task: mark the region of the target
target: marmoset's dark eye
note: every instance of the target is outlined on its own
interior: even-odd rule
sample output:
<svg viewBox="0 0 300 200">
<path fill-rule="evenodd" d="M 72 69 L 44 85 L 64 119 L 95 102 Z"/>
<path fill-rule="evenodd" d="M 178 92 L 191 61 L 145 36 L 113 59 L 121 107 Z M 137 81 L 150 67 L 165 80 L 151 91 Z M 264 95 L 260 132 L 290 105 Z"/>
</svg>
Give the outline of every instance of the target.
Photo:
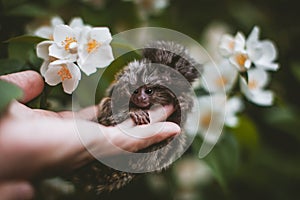
<svg viewBox="0 0 300 200">
<path fill-rule="evenodd" d="M 135 89 L 137 90 L 134 90 L 133 94 L 134 92 L 134 94 L 138 94 L 138 89 Z"/>
<path fill-rule="evenodd" d="M 152 95 L 153 91 L 151 88 L 149 88 L 145 90 L 145 93 L 150 95 L 151 93 Z"/>
</svg>

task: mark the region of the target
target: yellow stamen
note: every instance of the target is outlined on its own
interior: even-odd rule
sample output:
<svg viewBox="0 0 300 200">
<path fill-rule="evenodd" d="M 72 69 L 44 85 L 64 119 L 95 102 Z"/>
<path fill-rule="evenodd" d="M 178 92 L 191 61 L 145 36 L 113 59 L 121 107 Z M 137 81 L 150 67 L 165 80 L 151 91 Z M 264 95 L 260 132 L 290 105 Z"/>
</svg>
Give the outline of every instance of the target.
<svg viewBox="0 0 300 200">
<path fill-rule="evenodd" d="M 223 76 L 219 77 L 216 81 L 216 83 L 218 86 L 222 86 L 222 87 L 226 85 L 228 82 L 228 80 L 224 77 Z"/>
<path fill-rule="evenodd" d="M 54 39 L 53 34 L 50 34 L 49 37 L 49 39 L 53 41 Z"/>
<path fill-rule="evenodd" d="M 248 83 L 248 85 L 249 89 L 253 89 L 257 88 L 258 83 L 256 82 L 258 81 L 252 80 L 251 79 Z"/>
<path fill-rule="evenodd" d="M 236 55 L 236 60 L 239 65 L 240 66 L 244 66 L 246 61 L 247 61 L 248 57 L 246 54 L 240 54 Z"/>
<path fill-rule="evenodd" d="M 200 120 L 200 123 L 202 127 L 207 128 L 209 127 L 211 120 L 211 113 L 207 113 L 207 114 L 203 116 Z"/>
<path fill-rule="evenodd" d="M 94 39 L 92 40 L 90 40 L 87 45 L 87 52 L 90 53 L 102 45 Z"/>
<path fill-rule="evenodd" d="M 70 44 L 74 42 L 77 43 L 77 40 L 73 37 L 66 37 L 66 38 L 62 43 L 64 46 L 66 51 L 67 49 L 67 52 L 70 48 L 70 46 L 69 48 Z"/>
<path fill-rule="evenodd" d="M 61 69 L 56 73 L 61 77 L 62 82 L 63 81 L 66 79 L 72 79 L 72 76 L 69 70 L 65 64 L 61 65 Z"/>
<path fill-rule="evenodd" d="M 234 49 L 235 43 L 236 42 L 232 41 L 230 42 L 229 43 L 229 47 L 232 51 Z"/>
</svg>

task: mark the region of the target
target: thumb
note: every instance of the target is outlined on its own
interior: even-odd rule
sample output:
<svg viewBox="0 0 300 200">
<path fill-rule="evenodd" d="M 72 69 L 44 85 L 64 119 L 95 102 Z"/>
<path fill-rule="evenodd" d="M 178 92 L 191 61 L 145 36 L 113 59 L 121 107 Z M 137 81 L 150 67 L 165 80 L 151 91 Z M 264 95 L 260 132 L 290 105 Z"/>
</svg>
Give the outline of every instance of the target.
<svg viewBox="0 0 300 200">
<path fill-rule="evenodd" d="M 28 200 L 33 198 L 34 196 L 34 190 L 32 186 L 27 182 L 11 182 L 9 183 L 0 183 L 0 193 L 1 199 L 8 200 Z"/>
<path fill-rule="evenodd" d="M 30 70 L 26 71 L 24 71 L 6 75 L 0 77 L 0 79 L 1 79 L 16 85 L 20 87 L 23 91 L 23 97 L 20 101 L 24 103 L 30 101 L 41 93 L 44 87 L 44 82 L 41 76 L 37 72 Z"/>
</svg>

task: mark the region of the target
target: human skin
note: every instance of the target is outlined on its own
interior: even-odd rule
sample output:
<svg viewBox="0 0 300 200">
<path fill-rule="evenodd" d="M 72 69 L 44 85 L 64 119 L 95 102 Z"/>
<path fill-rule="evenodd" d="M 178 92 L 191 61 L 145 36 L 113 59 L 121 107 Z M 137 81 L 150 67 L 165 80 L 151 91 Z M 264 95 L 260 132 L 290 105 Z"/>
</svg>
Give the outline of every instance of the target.
<svg viewBox="0 0 300 200">
<path fill-rule="evenodd" d="M 33 71 L 25 71 L 0 77 L 3 80 L 16 84 L 22 89 L 24 94 L 21 100 L 12 102 L 0 119 L 0 196 L 4 199 L 31 199 L 34 195 L 34 190 L 30 182 L 36 179 L 41 179 L 70 172 L 94 160 L 94 154 L 98 158 L 104 156 L 109 156 L 122 153 L 124 151 L 134 152 L 173 136 L 180 132 L 180 128 L 176 124 L 169 122 L 163 122 L 173 111 L 173 106 L 169 105 L 150 111 L 151 124 L 136 126 L 130 118 L 119 126 L 111 127 L 106 127 L 92 121 L 97 115 L 98 110 L 96 106 L 92 106 L 75 113 L 71 111 L 55 112 L 38 109 L 32 109 L 23 104 L 39 95 L 42 91 L 44 86 L 44 82 L 41 76 L 37 73 Z M 85 133 L 78 132 L 78 126 L 84 126 Z"/>
</svg>

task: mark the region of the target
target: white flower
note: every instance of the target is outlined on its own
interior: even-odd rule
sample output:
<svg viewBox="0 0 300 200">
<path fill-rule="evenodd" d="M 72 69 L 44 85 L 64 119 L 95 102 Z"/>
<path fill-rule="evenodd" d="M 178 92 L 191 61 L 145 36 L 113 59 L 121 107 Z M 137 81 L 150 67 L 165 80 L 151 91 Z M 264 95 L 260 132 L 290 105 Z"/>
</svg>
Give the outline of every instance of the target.
<svg viewBox="0 0 300 200">
<path fill-rule="evenodd" d="M 169 5 L 169 0 L 123 0 L 126 1 L 131 1 L 135 3 L 136 4 L 141 15 L 141 17 L 146 18 L 150 14 L 157 14 L 159 13 Z"/>
<path fill-rule="evenodd" d="M 54 28 L 58 25 L 64 24 L 63 20 L 59 17 L 56 16 L 51 19 L 51 25 L 49 26 L 43 26 L 37 29 L 34 33 L 34 35 L 44 38 L 46 38 L 52 40 L 53 40 L 53 36 Z"/>
<path fill-rule="evenodd" d="M 209 25 L 204 32 L 203 37 L 204 38 L 203 41 L 205 41 L 205 48 L 207 51 L 209 55 L 214 62 L 218 62 L 223 59 L 224 59 L 220 52 L 220 44 L 222 40 L 222 36 L 226 34 L 228 32 L 228 28 L 226 24 L 220 23 L 213 23 Z M 202 61 L 203 63 L 203 58 Z"/>
<path fill-rule="evenodd" d="M 205 65 L 204 64 L 204 69 L 201 80 L 202 80 L 202 84 L 205 90 L 211 93 L 222 92 L 231 90 L 234 85 L 236 82 L 238 74 L 237 70 L 225 59 L 223 59 L 218 66 L 214 65 L 213 63 L 209 63 Z"/>
<path fill-rule="evenodd" d="M 244 50 L 245 46 L 245 37 L 242 33 L 238 32 L 235 37 L 230 36 L 232 35 L 225 34 L 222 36 L 220 42 L 219 47 L 221 55 L 225 56 L 226 57 L 232 56 L 235 52 L 239 52 Z"/>
<path fill-rule="evenodd" d="M 273 101 L 273 92 L 268 90 L 264 90 L 264 87 L 268 84 L 269 80 L 269 77 L 266 71 L 265 71 L 261 69 L 256 68 L 248 70 L 248 84 L 245 79 L 241 77 L 240 80 L 240 84 L 241 90 L 248 100 L 249 100 L 254 103 L 259 105 L 264 106 L 272 105 Z"/>
<path fill-rule="evenodd" d="M 259 28 L 255 26 L 252 31 L 248 37 L 246 44 L 247 50 L 248 53 L 250 58 L 256 66 L 256 67 L 267 70 L 272 70 L 274 71 L 278 70 L 279 66 L 277 63 L 274 63 L 275 58 L 276 60 L 277 55 L 277 51 L 273 42 L 269 41 L 270 40 L 259 41 Z"/>
<path fill-rule="evenodd" d="M 157 12 L 167 7 L 169 3 L 169 0 L 125 0 L 128 1 L 132 1 L 136 3 L 139 7 L 141 9 L 143 9 L 149 11 Z"/>
<path fill-rule="evenodd" d="M 57 58 L 63 60 L 67 60 L 71 62 L 75 62 L 76 61 L 78 56 L 77 51 L 78 53 L 78 41 L 79 37 L 78 32 L 75 31 L 70 27 L 66 25 L 57 25 L 54 30 L 53 36 L 54 44 L 52 44 L 49 48 L 49 55 Z"/>
<path fill-rule="evenodd" d="M 73 63 L 68 63 L 60 61 L 62 60 L 58 60 L 51 63 L 48 68 L 44 75 L 45 79 L 45 82 L 52 86 L 56 85 L 62 82 L 62 84 L 63 88 L 66 93 L 70 94 L 77 88 L 79 81 L 81 78 L 81 74 L 79 69 L 78 66 Z"/>
<path fill-rule="evenodd" d="M 80 46 L 78 50 L 79 59 L 77 60 L 78 64 L 82 71 L 88 75 L 92 74 L 92 73 L 96 72 L 96 68 L 102 68 L 108 66 L 114 59 L 111 46 L 110 45 L 112 38 L 111 34 L 108 28 L 104 27 L 97 28 L 86 28 L 82 33 L 80 42 Z"/>
<path fill-rule="evenodd" d="M 243 103 L 241 99 L 237 97 L 232 97 L 226 101 L 226 105 L 225 110 L 226 110 L 225 121 L 225 125 L 227 125 L 229 127 L 236 127 L 238 124 L 238 117 L 236 115 L 237 113 L 242 111 L 244 107 Z"/>
<path fill-rule="evenodd" d="M 74 19 L 73 17 L 69 24 L 70 28 L 72 28 L 76 35 L 80 35 L 82 31 L 86 28 L 91 28 L 91 26 L 90 25 L 86 25 L 84 24 L 82 19 L 79 17 L 75 17 Z"/>
<path fill-rule="evenodd" d="M 223 127 L 225 120 L 225 105 L 226 99 L 225 95 L 219 94 L 212 94 L 214 95 L 200 97 L 198 98 L 198 102 L 200 114 L 199 119 L 199 123 L 198 125 L 200 133 L 204 138 L 205 141 L 209 143 L 214 143 L 218 140 L 221 135 Z"/>
<path fill-rule="evenodd" d="M 230 63 L 238 69 L 238 71 L 243 72 L 247 71 L 251 66 L 251 61 L 246 51 L 237 51 L 239 52 L 235 52 L 229 59 Z"/>
<path fill-rule="evenodd" d="M 177 161 L 173 168 L 174 172 L 174 176 L 178 179 L 178 183 L 182 188 L 186 188 L 188 189 L 199 185 L 200 184 L 207 184 L 207 182 L 209 182 L 213 179 L 212 172 L 207 163 L 202 160 L 200 160 L 196 157 L 185 157 Z"/>
<path fill-rule="evenodd" d="M 81 28 L 85 27 L 85 24 L 84 24 L 82 19 L 79 17 L 74 17 L 76 18 L 72 18 L 69 24 L 70 27 L 74 29 L 75 28 Z"/>
<path fill-rule="evenodd" d="M 88 75 L 96 72 L 96 68 L 100 68 L 108 66 L 114 59 L 111 46 L 110 45 L 112 38 L 108 28 L 93 28 L 90 26 L 84 24 L 81 18 L 73 18 L 70 22 L 70 26 L 62 24 L 62 21 L 59 17 L 60 21 L 59 23 L 51 23 L 56 26 L 48 30 L 53 33 L 51 40 L 42 42 L 37 45 L 37 56 L 44 60 L 40 70 L 42 75 L 47 83 L 52 86 L 62 82 L 63 87 L 65 92 L 71 94 L 76 89 L 80 79 L 81 79 L 81 74 L 80 69 Z"/>
<path fill-rule="evenodd" d="M 43 26 L 37 29 L 34 33 L 34 35 L 52 40 L 53 40 L 53 36 L 54 30 L 57 25 L 64 25 L 64 23 L 63 19 L 57 16 L 55 18 L 54 16 L 51 20 L 50 26 Z M 69 24 L 70 27 L 76 31 L 81 31 L 79 30 L 86 26 L 90 26 L 84 24 L 82 19 L 79 17 L 74 17 L 76 18 L 72 18 Z"/>
<path fill-rule="evenodd" d="M 245 72 L 251 67 L 252 63 L 258 68 L 266 70 L 271 70 L 276 71 L 279 67 L 278 63 L 273 63 L 277 56 L 277 51 L 273 42 L 268 40 L 260 41 L 259 38 L 259 27 L 254 27 L 252 31 L 249 35 L 246 41 L 244 36 L 238 32 L 234 38 L 232 36 L 225 34 L 221 39 L 219 47 L 221 55 L 226 56 L 224 57 L 229 57 L 229 61 L 241 72 Z"/>
<path fill-rule="evenodd" d="M 223 94 L 214 94 L 210 95 L 204 96 L 198 98 L 195 105 L 198 105 L 199 112 L 199 120 L 198 124 L 191 124 L 187 121 L 186 129 L 188 133 L 191 129 L 192 131 L 196 125 L 199 131 L 199 132 L 206 142 L 211 143 L 216 143 L 222 133 L 224 125 L 230 127 L 234 127 L 238 124 L 238 120 L 237 113 L 243 109 L 243 104 L 240 98 L 236 97 L 233 97 L 227 100 L 226 101 L 227 97 Z"/>
<path fill-rule="evenodd" d="M 238 71 L 244 72 L 245 71 L 250 68 L 251 64 L 251 61 L 245 48 L 245 38 L 243 34 L 239 32 L 238 32 L 234 38 L 230 35 L 226 34 L 222 36 L 219 48 L 220 50 L 221 55 L 222 55 L 229 58 L 230 63 L 238 69 Z"/>
<path fill-rule="evenodd" d="M 40 69 L 41 75 L 44 76 L 46 71 L 47 70 L 50 63 L 51 62 L 55 60 L 56 60 L 56 58 L 49 56 L 49 46 L 53 44 L 55 42 L 51 41 L 43 41 L 38 44 L 36 49 L 37 55 L 40 58 L 44 59 L 44 60 Z"/>
</svg>

